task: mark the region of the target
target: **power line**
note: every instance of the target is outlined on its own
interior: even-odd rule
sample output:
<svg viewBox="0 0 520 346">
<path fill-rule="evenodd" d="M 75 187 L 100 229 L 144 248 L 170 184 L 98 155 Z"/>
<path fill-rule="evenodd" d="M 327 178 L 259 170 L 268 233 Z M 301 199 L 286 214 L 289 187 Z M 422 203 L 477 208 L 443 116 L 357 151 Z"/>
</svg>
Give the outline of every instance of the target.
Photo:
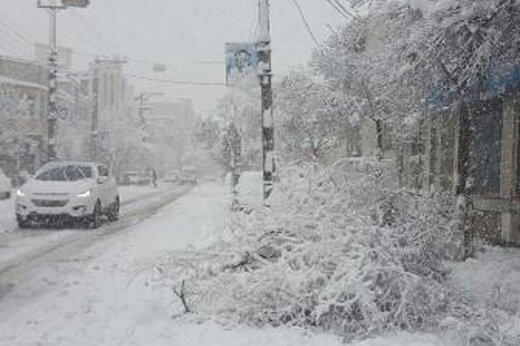
<svg viewBox="0 0 520 346">
<path fill-rule="evenodd" d="M 10 34 L 13 39 L 20 43 L 26 44 L 27 42 L 31 43 L 24 36 L 15 30 L 13 30 L 9 24 L 10 23 L 5 22 L 1 16 L 0 18 L 0 25 L 6 29 L 3 30 L 9 34 Z"/>
<path fill-rule="evenodd" d="M 334 2 L 337 7 L 339 7 L 342 12 L 351 18 L 355 20 L 357 20 L 358 19 L 356 15 L 352 14 L 340 1 L 341 0 L 327 0 L 333 2 Z"/>
<path fill-rule="evenodd" d="M 3 31 L 8 34 L 11 38 L 19 44 L 26 45 L 27 43 L 30 47 L 33 44 L 26 38 L 20 32 L 16 30 L 13 30 L 9 24 L 0 17 L 0 24 L 4 29 Z"/>
<path fill-rule="evenodd" d="M 77 26 L 73 25 L 68 22 L 68 17 L 67 19 L 62 21 L 62 23 L 75 33 L 75 37 L 78 38 L 87 45 L 90 49 L 94 49 L 94 51 L 100 51 L 106 53 L 111 52 L 105 48 L 102 44 L 95 39 L 93 38 L 91 39 L 87 34 L 86 36 L 85 32 L 90 32 L 87 30 L 77 30 Z M 72 13 L 74 12 L 69 12 Z"/>
<path fill-rule="evenodd" d="M 17 30 L 16 31 L 17 35 L 23 40 L 27 42 L 30 42 L 29 35 L 26 34 L 17 23 L 4 13 L 2 13 L 1 17 L 0 15 L 0 20 L 3 20 L 5 24 L 6 21 L 11 23 L 6 23 L 11 27 L 12 27 Z"/>
<path fill-rule="evenodd" d="M 108 48 L 109 51 L 113 49 L 116 45 L 115 45 L 97 30 L 97 28 L 90 24 L 80 13 L 73 9 L 71 12 L 73 16 L 80 20 L 83 24 L 85 26 L 89 28 L 88 32 L 94 35 L 97 39 L 100 44 L 104 46 L 104 48 Z"/>
<path fill-rule="evenodd" d="M 337 5 L 336 3 L 331 1 L 332 0 L 325 0 L 325 2 L 331 6 L 334 10 L 344 18 L 346 19 L 350 19 L 350 17 L 345 14 Z"/>
<path fill-rule="evenodd" d="M 258 21 L 253 21 L 253 24 L 249 31 L 250 37 L 249 43 L 255 43 L 258 35 L 259 25 Z M 256 16 L 258 16 L 258 12 L 256 10 Z M 254 3 L 256 3 L 256 0 L 251 1 Z M 258 10 L 257 6 L 254 7 Z"/>
<path fill-rule="evenodd" d="M 1 41 L 3 42 L 3 46 L 5 50 L 10 52 L 14 56 L 24 56 L 21 53 L 21 47 L 25 46 L 29 50 L 35 47 L 30 44 L 28 44 L 12 31 L 11 32 L 10 27 L 6 26 L 3 22 L 0 21 L 0 25 L 3 29 L 3 35 L 1 35 Z"/>
<path fill-rule="evenodd" d="M 297 1 L 298 0 L 292 0 L 298 11 L 301 19 L 305 26 L 310 36 L 316 47 L 321 54 L 321 49 L 320 45 L 309 24 L 306 19 L 302 9 Z"/>
<path fill-rule="evenodd" d="M 218 82 L 204 82 L 186 81 L 182 81 L 170 79 L 161 79 L 155 78 L 136 75 L 130 74 L 126 74 L 124 75 L 130 78 L 149 81 L 168 84 L 183 85 L 206 86 L 224 86 L 222 87 L 228 86 L 224 83 Z"/>
</svg>

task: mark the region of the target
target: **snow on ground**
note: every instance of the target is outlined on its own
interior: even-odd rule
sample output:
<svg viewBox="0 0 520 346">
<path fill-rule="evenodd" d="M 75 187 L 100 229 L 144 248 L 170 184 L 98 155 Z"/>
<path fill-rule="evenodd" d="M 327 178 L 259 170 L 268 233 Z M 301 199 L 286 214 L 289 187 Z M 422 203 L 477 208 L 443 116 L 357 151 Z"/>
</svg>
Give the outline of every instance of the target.
<svg viewBox="0 0 520 346">
<path fill-rule="evenodd" d="M 471 258 L 462 263 L 457 263 L 452 266 L 452 278 L 455 283 L 473 297 L 481 301 L 492 302 L 501 296 L 508 295 L 520 298 L 520 250 L 516 249 L 506 249 L 498 248 L 487 248 L 485 252 L 477 253 L 475 258 Z M 520 299 L 515 301 L 516 305 L 520 304 Z"/>
<path fill-rule="evenodd" d="M 272 328 L 257 329 L 248 327 L 226 328 L 213 323 L 195 323 L 192 318 L 171 319 L 175 312 L 175 300 L 170 289 L 147 285 L 146 279 L 154 262 L 166 252 L 193 247 L 200 248 L 208 245 L 217 238 L 227 222 L 229 203 L 228 188 L 212 183 L 197 186 L 191 193 L 159 211 L 155 216 L 125 232 L 115 234 L 110 238 L 66 260 L 49 263 L 55 270 L 48 273 L 45 280 L 54 283 L 54 289 L 17 309 L 0 315 L 0 345 L 169 345 L 224 345 L 228 346 L 263 345 L 281 346 L 298 345 L 309 346 L 342 345 L 342 340 L 336 336 L 312 333 L 298 329 Z M 356 346 L 420 346 L 438 346 L 435 340 L 428 336 L 403 335 L 361 342 Z M 3 302 L 10 299 L 10 294 L 3 296 Z"/>
<path fill-rule="evenodd" d="M 1 234 L 16 227 L 16 222 L 14 214 L 13 198 L 10 199 L 0 200 L 0 234 Z"/>
<path fill-rule="evenodd" d="M 262 172 L 256 171 L 247 171 L 242 173 L 239 182 L 237 186 L 237 198 L 240 204 L 248 209 L 253 209 L 258 207 L 262 205 L 263 191 Z"/>
<path fill-rule="evenodd" d="M 51 270 L 46 280 L 55 282 L 55 290 L 49 292 L 7 316 L 0 316 L 0 345 L 136 345 L 171 344 L 171 338 L 175 336 L 176 329 L 172 324 L 170 306 L 172 295 L 169 290 L 153 290 L 145 285 L 143 277 L 155 259 L 166 251 L 171 251 L 189 246 L 203 246 L 224 223 L 228 207 L 227 195 L 223 193 L 223 187 L 213 184 L 196 187 L 193 192 L 164 208 L 153 217 L 125 232 L 118 233 L 78 254 L 72 259 L 48 264 L 59 268 L 58 273 L 68 273 L 69 275 L 54 277 Z M 6 300 L 11 297 L 7 295 L 2 299 Z M 164 335 L 168 339 L 162 342 Z"/>
<path fill-rule="evenodd" d="M 224 327 L 210 322 L 200 322 L 193 316 L 172 319 L 178 312 L 178 302 L 169 287 L 158 287 L 147 282 L 155 262 L 166 253 L 187 248 L 204 248 L 222 236 L 228 222 L 230 201 L 229 188 L 217 183 L 207 183 L 198 186 L 190 193 L 160 210 L 156 215 L 124 232 L 116 233 L 70 258 L 51 261 L 45 280 L 53 283 L 54 288 L 13 310 L 0 314 L 0 345 L 18 346 L 25 345 L 210 345 L 218 346 L 265 345 L 339 346 L 343 344 L 341 338 L 327 334 L 315 334 L 309 331 L 287 328 Z M 520 304 L 520 251 L 511 249 L 491 249 L 474 259 L 452 265 L 452 281 L 480 302 L 497 302 L 497 297 L 509 297 L 501 304 Z M 433 346 L 450 345 L 449 341 L 434 336 L 401 333 L 352 343 L 353 346 Z M 258 174 L 245 174 L 241 182 L 242 196 L 254 202 L 259 200 L 244 192 L 256 189 Z M 9 300 L 16 295 L 7 294 L 1 298 L 2 302 L 14 306 Z M 140 192 L 130 190 L 125 198 L 135 198 Z M 518 319 L 512 319 L 511 328 L 518 328 Z"/>
<path fill-rule="evenodd" d="M 140 186 L 134 185 L 123 186 L 119 186 L 119 192 L 122 203 L 128 203 L 140 198 L 144 198 L 148 196 L 153 195 L 157 193 L 166 191 L 177 185 L 173 184 L 166 184 L 160 183 L 157 188 L 155 188 L 149 185 Z"/>
<path fill-rule="evenodd" d="M 14 212 L 14 198 L 11 199 L 0 201 L 0 263 L 4 263 L 13 259 L 25 253 L 29 253 L 39 248 L 43 248 L 48 244 L 53 244 L 62 239 L 64 239 L 78 230 L 63 229 L 57 230 L 36 229 L 18 230 Z M 149 186 L 123 186 L 119 188 L 122 206 L 122 212 L 128 209 L 127 205 L 133 203 L 140 207 L 138 201 L 142 201 L 148 203 L 149 199 L 153 196 L 168 192 L 170 190 L 179 188 L 175 185 L 164 184 L 156 188 Z"/>
<path fill-rule="evenodd" d="M 452 264 L 451 280 L 458 287 L 484 311 L 495 313 L 497 323 L 512 336 L 520 336 L 520 249 L 491 247 L 484 248 L 482 252 L 478 252 L 474 258 L 467 259 L 465 262 Z"/>
</svg>

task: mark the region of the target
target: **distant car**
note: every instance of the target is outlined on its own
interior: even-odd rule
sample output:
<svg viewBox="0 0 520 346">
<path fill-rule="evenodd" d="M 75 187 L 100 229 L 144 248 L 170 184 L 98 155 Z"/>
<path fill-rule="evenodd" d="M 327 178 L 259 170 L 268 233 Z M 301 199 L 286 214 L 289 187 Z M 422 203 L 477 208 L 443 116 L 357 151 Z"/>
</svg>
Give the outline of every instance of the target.
<svg viewBox="0 0 520 346">
<path fill-rule="evenodd" d="M 127 171 L 129 172 L 124 172 L 120 178 L 119 177 L 118 183 L 121 185 L 147 185 L 151 184 L 151 177 L 148 175 L 146 175 L 136 171 Z"/>
<path fill-rule="evenodd" d="M 11 181 L 0 169 L 0 200 L 10 198 L 11 194 Z"/>
<path fill-rule="evenodd" d="M 197 172 L 195 167 L 191 166 L 183 166 L 179 175 L 179 183 L 184 184 L 189 184 L 196 185 L 198 181 L 196 172 Z"/>
<path fill-rule="evenodd" d="M 56 162 L 43 165 L 28 182 L 15 191 L 15 200 L 16 218 L 20 228 L 26 228 L 31 226 L 33 222 L 40 222 L 44 221 L 60 224 L 66 221 L 78 221 L 91 228 L 101 227 L 103 215 L 107 217 L 110 222 L 118 219 L 120 206 L 119 195 L 115 179 L 111 176 L 108 168 L 101 164 L 82 162 Z"/>
<path fill-rule="evenodd" d="M 180 173 L 178 172 L 172 172 L 172 173 L 165 175 L 161 180 L 162 182 L 167 183 L 175 183 L 179 182 Z"/>
</svg>

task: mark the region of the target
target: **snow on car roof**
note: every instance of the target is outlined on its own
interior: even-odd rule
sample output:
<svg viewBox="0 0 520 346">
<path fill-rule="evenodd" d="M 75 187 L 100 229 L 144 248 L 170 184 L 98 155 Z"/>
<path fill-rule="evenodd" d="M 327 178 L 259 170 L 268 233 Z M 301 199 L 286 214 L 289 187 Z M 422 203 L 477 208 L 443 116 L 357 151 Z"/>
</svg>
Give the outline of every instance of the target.
<svg viewBox="0 0 520 346">
<path fill-rule="evenodd" d="M 42 168 L 45 167 L 67 166 L 71 165 L 74 166 L 90 166 L 95 167 L 93 166 L 104 165 L 100 163 L 91 162 L 73 161 L 57 161 L 55 162 L 50 162 L 42 166 Z"/>
<path fill-rule="evenodd" d="M 103 164 L 91 162 L 73 161 L 56 161 L 54 162 L 50 162 L 45 164 L 38 169 L 35 173 L 35 175 L 39 174 L 42 170 L 46 170 L 50 168 L 56 167 L 69 166 L 85 166 L 90 167 L 94 169 L 95 167 L 99 165 L 103 165 Z"/>
</svg>

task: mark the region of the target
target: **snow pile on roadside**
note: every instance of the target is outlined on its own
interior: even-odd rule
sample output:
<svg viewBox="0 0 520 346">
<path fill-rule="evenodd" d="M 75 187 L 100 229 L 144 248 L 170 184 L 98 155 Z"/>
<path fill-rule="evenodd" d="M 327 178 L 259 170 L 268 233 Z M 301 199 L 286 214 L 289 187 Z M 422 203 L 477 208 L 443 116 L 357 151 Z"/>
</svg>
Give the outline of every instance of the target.
<svg viewBox="0 0 520 346">
<path fill-rule="evenodd" d="M 263 179 L 262 172 L 252 172 L 248 171 L 242 173 L 237 187 L 237 197 L 241 205 L 247 209 L 254 209 L 258 208 L 262 206 L 263 198 Z"/>
<path fill-rule="evenodd" d="M 455 263 L 451 265 L 452 269 L 450 276 L 451 282 L 467 296 L 474 310 L 487 317 L 488 323 L 495 329 L 500 331 L 506 339 L 516 340 L 516 345 L 520 344 L 520 251 L 516 249 L 493 248 L 485 247 L 477 252 L 476 256 L 461 263 Z"/>
<path fill-rule="evenodd" d="M 8 231 L 16 227 L 16 222 L 14 212 L 14 203 L 13 199 L 0 200 L 0 234 Z"/>
<path fill-rule="evenodd" d="M 168 284 L 180 291 L 183 286 L 188 307 L 204 316 L 233 325 L 244 324 L 259 326 L 293 326 L 331 331 L 348 339 L 366 338 L 385 333 L 403 330 L 414 332 L 440 330 L 461 344 L 489 340 L 499 344 L 516 344 L 506 338 L 473 309 L 446 280 L 450 269 L 444 263 L 459 254 L 457 235 L 452 231 L 451 204 L 440 198 L 426 198 L 396 189 L 393 181 L 373 164 L 358 171 L 331 170 L 319 172 L 297 169 L 283 172 L 282 181 L 271 201 L 271 208 L 261 208 L 246 216 L 237 217 L 231 228 L 232 238 L 202 251 L 188 251 L 172 254 L 161 265 L 161 276 L 171 279 Z"/>
</svg>

